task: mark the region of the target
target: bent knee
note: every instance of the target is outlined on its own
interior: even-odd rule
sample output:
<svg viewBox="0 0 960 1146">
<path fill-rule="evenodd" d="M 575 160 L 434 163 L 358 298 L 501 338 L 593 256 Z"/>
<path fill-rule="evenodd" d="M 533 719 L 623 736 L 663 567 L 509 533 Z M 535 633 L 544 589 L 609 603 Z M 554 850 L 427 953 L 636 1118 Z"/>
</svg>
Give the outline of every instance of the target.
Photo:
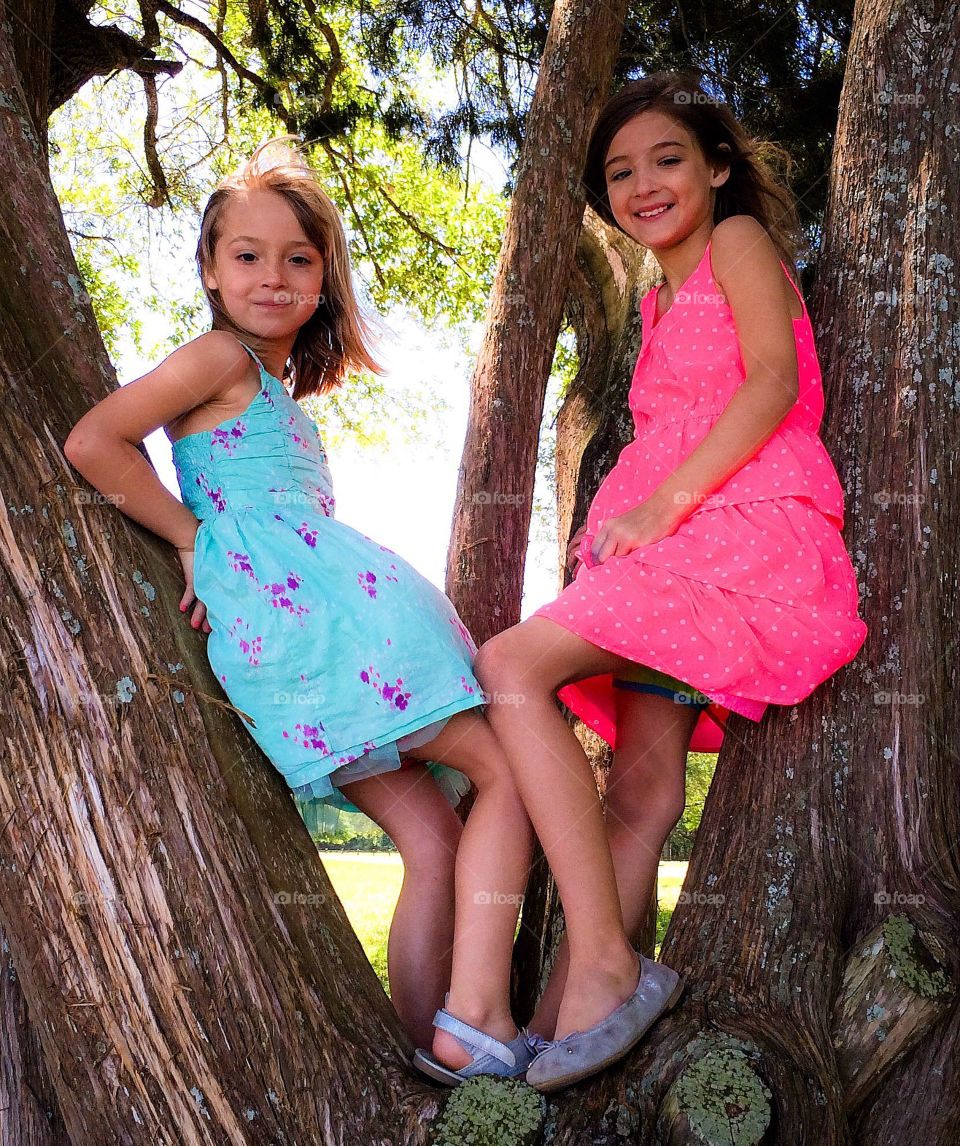
<svg viewBox="0 0 960 1146">
<path fill-rule="evenodd" d="M 655 825 L 668 833 L 680 820 L 685 809 L 686 797 L 684 788 L 676 784 L 660 783 L 644 784 L 623 782 L 608 787 L 606 799 L 606 815 L 611 824 L 619 824 L 631 829 L 642 823 Z"/>
<path fill-rule="evenodd" d="M 513 643 L 509 630 L 488 640 L 481 646 L 476 655 L 473 668 L 476 676 L 486 691 L 494 684 L 505 679 L 508 674 L 517 670 L 519 666 L 517 657 L 513 649 Z"/>
<path fill-rule="evenodd" d="M 442 821 L 421 825 L 419 830 L 405 833 L 394 841 L 403 862 L 405 870 L 453 871 L 463 826 L 454 813 L 449 820 L 445 816 Z"/>
<path fill-rule="evenodd" d="M 529 646 L 527 635 L 522 624 L 505 631 L 490 639 L 481 646 L 474 660 L 474 672 L 486 692 L 515 692 L 522 683 L 531 684 L 531 666 L 536 663 L 536 656 Z"/>
</svg>

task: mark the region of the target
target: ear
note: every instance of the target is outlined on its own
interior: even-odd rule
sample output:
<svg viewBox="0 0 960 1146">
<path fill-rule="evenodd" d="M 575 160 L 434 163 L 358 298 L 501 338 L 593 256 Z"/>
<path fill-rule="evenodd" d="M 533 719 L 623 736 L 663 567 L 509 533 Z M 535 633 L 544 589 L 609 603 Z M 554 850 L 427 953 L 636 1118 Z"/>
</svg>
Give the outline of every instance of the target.
<svg viewBox="0 0 960 1146">
<path fill-rule="evenodd" d="M 712 164 L 712 173 L 710 183 L 711 187 L 717 188 L 726 183 L 729 178 L 731 170 L 729 162 L 723 167 L 718 160 Z M 731 150 L 727 143 L 719 143 L 718 150 L 729 155 Z"/>
<path fill-rule="evenodd" d="M 219 289 L 216 277 L 211 270 L 206 270 L 203 275 L 203 281 L 208 290 L 215 291 Z"/>
</svg>

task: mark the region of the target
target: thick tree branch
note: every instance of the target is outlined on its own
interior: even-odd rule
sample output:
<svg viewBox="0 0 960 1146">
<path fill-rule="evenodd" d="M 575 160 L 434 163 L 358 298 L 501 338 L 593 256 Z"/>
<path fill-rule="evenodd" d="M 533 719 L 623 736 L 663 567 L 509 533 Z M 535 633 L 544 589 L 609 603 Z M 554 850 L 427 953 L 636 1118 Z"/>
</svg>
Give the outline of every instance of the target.
<svg viewBox="0 0 960 1146">
<path fill-rule="evenodd" d="M 82 8 L 66 0 L 58 0 L 55 9 L 50 56 L 50 71 L 47 110 L 48 115 L 64 104 L 92 77 L 129 69 L 142 74 L 178 74 L 183 65 L 178 61 L 157 59 L 149 42 L 136 39 L 120 29 L 109 26 L 94 26 L 87 21 Z"/>
</svg>

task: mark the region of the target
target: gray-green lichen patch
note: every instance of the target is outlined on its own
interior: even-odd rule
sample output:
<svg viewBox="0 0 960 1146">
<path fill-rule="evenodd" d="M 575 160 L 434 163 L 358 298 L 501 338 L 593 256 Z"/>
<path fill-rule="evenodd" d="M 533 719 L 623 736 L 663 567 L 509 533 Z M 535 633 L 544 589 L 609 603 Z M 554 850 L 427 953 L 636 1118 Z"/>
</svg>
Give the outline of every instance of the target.
<svg viewBox="0 0 960 1146">
<path fill-rule="evenodd" d="M 90 298 L 84 286 L 83 281 L 80 277 L 69 272 L 66 279 L 75 304 L 82 307 L 89 304 Z M 83 313 L 79 313 L 75 316 L 81 321 L 86 321 L 86 317 Z"/>
<path fill-rule="evenodd" d="M 685 1068 L 673 1083 L 664 1099 L 660 1117 L 661 1137 L 667 1137 L 670 1128 L 664 1124 L 681 1117 L 689 1129 L 683 1138 L 686 1142 L 730 1146 L 751 1146 L 762 1140 L 771 1123 L 770 1091 L 756 1072 L 753 1064 L 759 1057 L 756 1047 L 724 1035 L 700 1058 Z"/>
<path fill-rule="evenodd" d="M 905 915 L 890 915 L 883 923 L 883 937 L 891 963 L 891 976 L 899 978 L 917 994 L 927 999 L 953 993 L 953 988 L 945 970 L 918 935 L 914 926 Z"/>
<path fill-rule="evenodd" d="M 443 1114 L 435 1129 L 434 1146 L 532 1146 L 540 1129 L 545 1113 L 545 1101 L 539 1093 L 521 1082 L 487 1075 L 470 1079 L 455 1089 L 446 1103 Z"/>
<path fill-rule="evenodd" d="M 132 574 L 132 579 L 142 590 L 147 600 L 152 601 L 156 599 L 156 591 L 150 582 L 146 580 L 142 572 L 138 570 L 134 570 Z"/>
<path fill-rule="evenodd" d="M 124 703 L 130 703 L 134 695 L 138 690 L 135 684 L 130 677 L 126 676 L 117 681 L 116 692 L 118 700 Z"/>
<path fill-rule="evenodd" d="M 82 629 L 81 623 L 69 609 L 63 609 L 60 614 L 63 621 L 66 627 L 71 634 L 75 636 L 79 635 Z"/>
<path fill-rule="evenodd" d="M 202 1092 L 198 1087 L 195 1086 L 190 1088 L 190 1092 L 194 1099 L 198 1109 L 202 1116 L 210 1121 L 210 1114 L 207 1108 L 205 1098 Z"/>
<path fill-rule="evenodd" d="M 64 539 L 67 545 L 72 548 L 76 548 L 78 544 L 76 534 L 73 526 L 68 520 L 64 520 L 61 528 Z"/>
</svg>

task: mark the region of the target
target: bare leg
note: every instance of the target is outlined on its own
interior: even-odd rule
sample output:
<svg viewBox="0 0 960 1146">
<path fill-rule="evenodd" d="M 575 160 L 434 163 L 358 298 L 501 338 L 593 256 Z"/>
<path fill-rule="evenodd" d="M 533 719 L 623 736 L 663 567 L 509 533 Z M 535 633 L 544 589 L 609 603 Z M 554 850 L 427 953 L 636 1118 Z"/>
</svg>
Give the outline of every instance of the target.
<svg viewBox="0 0 960 1146">
<path fill-rule="evenodd" d="M 566 986 L 555 1029 L 558 1037 L 594 1026 L 624 1002 L 638 986 L 639 960 L 625 933 L 614 869 L 594 777 L 581 746 L 557 707 L 555 692 L 563 683 L 624 668 L 630 662 L 595 646 L 544 618 L 533 617 L 486 643 L 479 652 L 474 667 L 486 693 L 494 697 L 487 714 L 506 753 L 523 800 L 558 885 L 567 925 L 570 958 Z M 497 704 L 498 694 L 522 698 L 522 703 Z"/>
<path fill-rule="evenodd" d="M 441 1007 L 449 983 L 454 924 L 454 878 L 456 855 L 462 830 L 459 818 L 424 766 L 417 765 L 344 785 L 344 794 L 389 835 L 401 855 L 404 870 L 402 886 L 389 931 L 387 959 L 392 1004 L 415 1045 L 428 1045 L 433 1035 L 432 1020 L 437 1008 Z"/>
<path fill-rule="evenodd" d="M 502 749 L 485 717 L 473 710 L 453 716 L 436 739 L 409 753 L 419 759 L 438 761 L 463 771 L 477 787 L 478 794 L 463 831 L 456 864 L 456 913 L 448 1010 L 458 1018 L 502 1041 L 511 1041 L 519 1034 L 510 1011 L 509 990 L 514 935 L 532 858 L 533 832 Z M 472 1056 L 447 1032 L 435 1031 L 432 1050 L 439 1059 L 456 1070 L 469 1063 Z"/>
<path fill-rule="evenodd" d="M 659 860 L 665 841 L 682 814 L 685 802 L 685 763 L 690 740 L 699 714 L 695 709 L 658 695 L 617 691 L 617 748 L 608 781 L 606 823 L 626 932 L 633 941 L 642 926 L 655 892 Z M 560 944 L 553 970 L 529 1027 L 545 1038 L 553 1037 L 566 983 L 569 954 L 565 937 Z"/>
</svg>

